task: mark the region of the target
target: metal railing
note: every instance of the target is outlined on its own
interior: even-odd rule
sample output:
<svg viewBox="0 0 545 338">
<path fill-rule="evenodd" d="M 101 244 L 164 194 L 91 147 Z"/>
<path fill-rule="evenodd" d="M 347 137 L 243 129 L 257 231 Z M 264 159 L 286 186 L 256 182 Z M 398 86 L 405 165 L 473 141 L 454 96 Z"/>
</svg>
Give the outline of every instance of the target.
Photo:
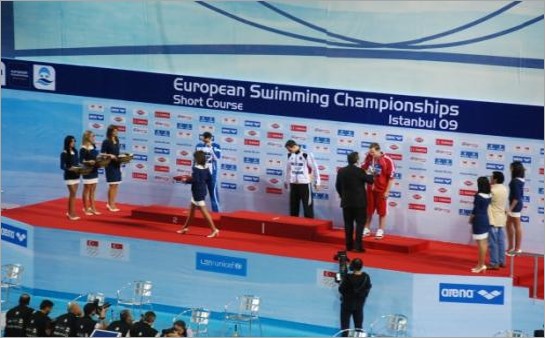
<svg viewBox="0 0 545 338">
<path fill-rule="evenodd" d="M 537 298 L 538 277 L 539 269 L 539 258 L 543 259 L 545 255 L 541 254 L 525 252 L 522 252 L 522 253 L 512 256 L 510 262 L 510 277 L 512 278 L 514 277 L 515 263 L 516 257 L 533 257 L 533 298 Z"/>
</svg>

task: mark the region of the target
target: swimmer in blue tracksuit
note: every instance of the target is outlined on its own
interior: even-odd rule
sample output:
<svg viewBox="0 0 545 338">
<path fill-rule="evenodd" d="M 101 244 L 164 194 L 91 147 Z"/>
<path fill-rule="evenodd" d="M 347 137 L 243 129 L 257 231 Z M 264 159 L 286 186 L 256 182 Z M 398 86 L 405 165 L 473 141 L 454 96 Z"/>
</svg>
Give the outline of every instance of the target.
<svg viewBox="0 0 545 338">
<path fill-rule="evenodd" d="M 195 150 L 204 152 L 206 156 L 206 162 L 211 174 L 211 179 L 207 182 L 209 195 L 210 195 L 212 211 L 216 212 L 220 212 L 219 197 L 219 193 L 217 184 L 217 178 L 219 169 L 218 165 L 218 161 L 221 157 L 221 148 L 218 143 L 212 142 L 213 136 L 210 132 L 203 132 L 201 139 L 203 141 L 197 144 Z"/>
</svg>

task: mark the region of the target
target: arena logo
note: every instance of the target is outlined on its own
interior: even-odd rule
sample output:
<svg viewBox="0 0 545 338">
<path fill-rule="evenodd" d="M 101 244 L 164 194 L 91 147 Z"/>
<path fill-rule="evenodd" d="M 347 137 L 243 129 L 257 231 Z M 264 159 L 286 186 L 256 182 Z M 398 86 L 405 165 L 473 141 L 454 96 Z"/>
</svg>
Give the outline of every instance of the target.
<svg viewBox="0 0 545 338">
<path fill-rule="evenodd" d="M 338 129 L 337 132 L 337 136 L 348 137 L 354 137 L 355 133 L 353 130 Z"/>
<path fill-rule="evenodd" d="M 525 156 L 513 156 L 513 161 L 519 161 L 523 163 L 524 164 L 531 164 L 532 162 L 532 161 L 531 157 Z"/>
<path fill-rule="evenodd" d="M 389 196 L 389 197 L 394 198 L 401 198 L 402 195 L 401 192 L 397 191 L 390 191 Z"/>
<path fill-rule="evenodd" d="M 260 178 L 257 176 L 247 175 L 243 175 L 243 181 L 252 182 L 256 183 L 260 182 Z"/>
<path fill-rule="evenodd" d="M 232 183 L 222 182 L 221 184 L 221 188 L 224 189 L 231 190 L 235 190 L 237 189 L 237 185 L 236 183 Z"/>
<path fill-rule="evenodd" d="M 21 228 L 1 222 L 1 227 L 2 228 L 1 235 L 1 239 L 4 241 L 23 247 L 27 247 L 28 243 L 28 234 L 26 229 Z"/>
<path fill-rule="evenodd" d="M 237 165 L 235 164 L 230 164 L 223 163 L 221 164 L 221 168 L 222 170 L 233 171 L 237 171 Z"/>
<path fill-rule="evenodd" d="M 147 119 L 137 118 L 133 118 L 132 123 L 135 125 L 147 126 L 149 122 L 148 121 Z"/>
<path fill-rule="evenodd" d="M 339 155 L 347 155 L 353 152 L 351 149 L 339 148 L 338 147 L 336 153 Z"/>
<path fill-rule="evenodd" d="M 275 132 L 267 132 L 267 138 L 272 139 L 284 139 L 284 135 L 283 133 Z"/>
<path fill-rule="evenodd" d="M 261 126 L 261 122 L 259 121 L 245 120 L 244 122 L 244 126 L 249 127 L 256 128 L 260 128 Z"/>
<path fill-rule="evenodd" d="M 222 119 L 222 123 L 224 124 L 231 125 L 237 125 L 238 123 L 238 122 L 237 118 L 233 117 L 225 117 Z"/>
<path fill-rule="evenodd" d="M 540 155 L 544 155 L 544 148 L 540 148 Z"/>
<path fill-rule="evenodd" d="M 234 128 L 222 127 L 221 132 L 223 134 L 233 135 L 237 135 L 238 133 L 238 129 Z"/>
<path fill-rule="evenodd" d="M 255 146 L 259 147 L 260 145 L 260 140 L 250 139 L 244 139 L 244 145 L 249 146 Z"/>
<path fill-rule="evenodd" d="M 544 208 L 543 206 L 539 206 L 538 209 L 538 214 L 544 214 Z"/>
<path fill-rule="evenodd" d="M 193 125 L 190 123 L 182 123 L 178 122 L 176 125 L 177 129 L 186 130 L 193 130 Z"/>
<path fill-rule="evenodd" d="M 361 148 L 369 148 L 372 143 L 372 142 L 365 141 L 361 141 Z"/>
<path fill-rule="evenodd" d="M 154 153 L 157 154 L 169 155 L 170 153 L 170 149 L 166 148 L 162 148 L 156 147 L 154 149 Z"/>
<path fill-rule="evenodd" d="M 307 132 L 307 127 L 308 126 L 304 125 L 291 124 L 290 126 L 290 130 L 293 132 Z"/>
<path fill-rule="evenodd" d="M 133 112 L 133 116 L 140 117 L 148 117 L 148 115 L 149 115 L 147 111 L 143 109 L 134 109 Z"/>
<path fill-rule="evenodd" d="M 439 302 L 463 303 L 497 305 L 504 305 L 504 286 L 488 285 L 463 284 L 439 283 Z"/>
<path fill-rule="evenodd" d="M 435 144 L 439 146 L 445 146 L 452 147 L 454 144 L 454 140 L 450 139 L 443 139 L 439 138 L 435 140 Z"/>
<path fill-rule="evenodd" d="M 409 185 L 408 189 L 414 191 L 426 191 L 426 185 L 418 184 L 409 184 Z"/>
<path fill-rule="evenodd" d="M 387 141 L 391 141 L 402 142 L 403 140 L 403 135 L 390 134 L 386 134 L 385 138 L 386 138 Z"/>
<path fill-rule="evenodd" d="M 538 190 L 538 194 L 543 195 L 545 194 L 545 188 L 543 187 L 539 187 Z"/>
<path fill-rule="evenodd" d="M 499 151 L 504 152 L 505 150 L 505 146 L 504 144 L 500 144 L 488 143 L 487 146 L 487 150 L 494 151 Z"/>
<path fill-rule="evenodd" d="M 413 203 L 409 203 L 408 205 L 408 209 L 410 210 L 421 211 L 426 211 L 426 206 L 425 204 Z"/>
<path fill-rule="evenodd" d="M 88 114 L 88 120 L 99 121 L 104 121 L 104 115 L 100 114 L 97 114 L 92 113 Z"/>
<path fill-rule="evenodd" d="M 504 164 L 492 163 L 486 163 L 486 169 L 489 170 L 503 171 L 505 169 L 505 165 Z"/>
<path fill-rule="evenodd" d="M 123 107 L 119 107 L 114 106 L 110 107 L 110 112 L 114 114 L 126 114 L 127 109 Z"/>
<path fill-rule="evenodd" d="M 410 148 L 410 152 L 412 153 L 427 154 L 428 150 L 428 148 L 427 147 L 419 146 L 411 146 Z"/>
<path fill-rule="evenodd" d="M 313 192 L 313 199 L 317 200 L 321 200 L 325 201 L 329 200 L 329 194 L 321 192 Z"/>
<path fill-rule="evenodd" d="M 204 123 L 215 123 L 215 117 L 211 116 L 199 116 L 199 122 Z"/>
<path fill-rule="evenodd" d="M 243 157 L 243 162 L 246 164 L 260 164 L 260 158 L 254 157 Z"/>
<path fill-rule="evenodd" d="M 133 160 L 138 161 L 148 161 L 148 156 L 146 155 L 138 154 L 134 154 L 133 156 Z"/>
</svg>

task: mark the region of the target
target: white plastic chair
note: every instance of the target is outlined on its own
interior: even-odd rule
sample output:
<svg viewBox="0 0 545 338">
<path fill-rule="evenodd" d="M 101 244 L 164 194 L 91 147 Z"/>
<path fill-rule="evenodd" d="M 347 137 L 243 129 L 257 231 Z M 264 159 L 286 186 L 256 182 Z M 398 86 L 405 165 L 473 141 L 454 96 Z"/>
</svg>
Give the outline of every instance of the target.
<svg viewBox="0 0 545 338">
<path fill-rule="evenodd" d="M 121 306 L 126 307 L 130 307 L 132 312 L 134 313 L 134 308 L 138 308 L 141 315 L 142 313 L 143 306 L 147 305 L 152 309 L 151 300 L 153 284 L 151 281 L 135 281 L 127 284 L 117 291 L 117 307 Z"/>
<path fill-rule="evenodd" d="M 2 303 L 5 301 L 9 303 L 10 290 L 14 288 L 18 288 L 21 286 L 23 271 L 24 273 L 24 267 L 20 264 L 6 264 L 1 266 L 1 281 L 0 285 L 2 291 L 5 291 L 6 296 L 2 298 Z"/>
<path fill-rule="evenodd" d="M 189 316 L 189 322 L 188 327 L 191 331 L 195 337 L 201 336 L 208 335 L 208 327 L 211 313 L 210 310 L 203 308 L 194 308 L 183 311 L 179 314 L 173 318 L 173 323 L 182 318 Z"/>
<path fill-rule="evenodd" d="M 384 315 L 376 319 L 370 326 L 369 332 L 370 336 L 393 337 L 407 336 L 408 319 L 405 315 L 401 314 L 387 314 L 389 315 Z"/>
<path fill-rule="evenodd" d="M 235 301 L 225 305 L 224 320 L 224 332 L 226 332 L 227 325 L 232 324 L 242 327 L 243 324 L 248 324 L 249 328 L 249 336 L 252 336 L 252 323 L 257 322 L 259 326 L 259 333 L 262 337 L 262 328 L 259 313 L 261 302 L 260 297 L 249 295 L 244 295 L 236 298 Z M 237 312 L 234 312 L 234 308 L 238 305 Z"/>
</svg>

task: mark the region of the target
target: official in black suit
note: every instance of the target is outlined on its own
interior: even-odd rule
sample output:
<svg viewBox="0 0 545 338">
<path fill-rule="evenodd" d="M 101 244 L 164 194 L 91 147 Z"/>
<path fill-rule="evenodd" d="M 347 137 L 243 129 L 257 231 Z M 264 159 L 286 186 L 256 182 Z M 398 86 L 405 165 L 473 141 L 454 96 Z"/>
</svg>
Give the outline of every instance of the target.
<svg viewBox="0 0 545 338">
<path fill-rule="evenodd" d="M 367 203 L 365 183 L 373 184 L 373 176 L 365 173 L 357 164 L 359 160 L 359 156 L 358 152 L 352 152 L 347 157 L 348 165 L 338 170 L 336 182 L 336 189 L 341 199 L 341 206 L 343 209 L 343 215 L 345 226 L 346 249 L 349 251 L 353 250 L 357 252 L 364 252 L 362 237 L 363 227 L 367 217 L 366 212 Z M 356 231 L 354 244 L 354 221 L 356 224 L 355 231 Z"/>
</svg>

